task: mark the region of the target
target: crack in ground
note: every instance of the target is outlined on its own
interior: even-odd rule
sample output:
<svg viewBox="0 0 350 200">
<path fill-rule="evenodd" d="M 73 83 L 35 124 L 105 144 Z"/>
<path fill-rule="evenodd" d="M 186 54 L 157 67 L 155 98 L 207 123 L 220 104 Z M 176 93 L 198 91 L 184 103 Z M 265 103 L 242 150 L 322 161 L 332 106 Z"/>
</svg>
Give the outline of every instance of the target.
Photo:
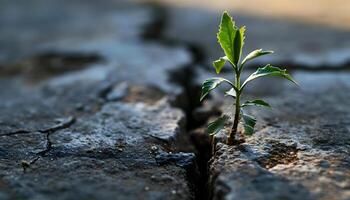
<svg viewBox="0 0 350 200">
<path fill-rule="evenodd" d="M 73 124 L 74 124 L 76 120 L 75 117 L 71 116 L 67 118 L 66 117 L 65 121 L 62 122 L 58 124 L 57 125 L 46 129 L 40 130 L 37 132 L 50 134 L 57 131 L 58 130 L 64 129 L 69 127 Z"/>
<path fill-rule="evenodd" d="M 73 117 L 71 116 L 66 119 L 66 120 L 55 126 L 45 129 L 36 131 L 36 132 L 45 133 L 46 135 L 46 145 L 45 149 L 35 154 L 37 155 L 37 156 L 29 161 L 23 160 L 21 161 L 21 165 L 23 169 L 24 172 L 26 172 L 26 169 L 37 162 L 40 158 L 46 156 L 52 149 L 52 142 L 50 138 L 50 135 L 56 132 L 56 131 L 68 128 L 75 123 L 76 119 Z M 25 133 L 29 133 L 31 132 L 27 132 Z"/>
<path fill-rule="evenodd" d="M 21 134 L 26 134 L 31 133 L 36 131 L 21 130 L 16 130 L 16 131 L 5 133 L 4 134 L 0 134 L 0 138 L 2 136 L 9 136 Z"/>
<path fill-rule="evenodd" d="M 169 82 L 173 82 L 182 87 L 184 91 L 182 95 L 176 97 L 175 101 L 171 102 L 173 106 L 183 110 L 186 116 L 186 131 L 187 133 L 184 139 L 180 140 L 177 145 L 180 148 L 189 144 L 194 148 L 191 150 L 196 156 L 196 164 L 199 170 L 195 171 L 188 171 L 188 180 L 195 180 L 191 189 L 194 191 L 195 195 L 194 199 L 202 200 L 205 199 L 209 199 L 208 187 L 208 162 L 211 156 L 210 153 L 211 146 L 207 135 L 200 134 L 202 135 L 193 134 L 193 130 L 203 126 L 206 121 L 206 119 L 199 121 L 195 118 L 193 114 L 196 109 L 202 106 L 201 102 L 199 101 L 200 93 L 200 85 L 193 82 L 196 76 L 195 71 L 196 66 L 202 65 L 204 62 L 205 54 L 199 46 L 195 44 L 167 38 L 164 33 L 169 18 L 167 8 L 157 4 L 147 4 L 145 5 L 150 6 L 153 11 L 153 21 L 145 27 L 145 31 L 143 32 L 142 37 L 145 41 L 153 41 L 172 47 L 185 47 L 191 54 L 192 62 L 183 66 L 176 70 L 170 72 L 170 77 Z M 209 149 L 209 153 L 205 150 Z"/>
<path fill-rule="evenodd" d="M 71 116 L 70 116 L 62 122 L 56 125 L 45 129 L 41 129 L 32 131 L 28 130 L 17 130 L 12 132 L 1 134 L 0 133 L 0 137 L 3 136 L 9 136 L 21 134 L 27 134 L 36 132 L 45 133 L 49 133 L 54 132 L 58 130 L 67 128 L 72 125 L 75 121 L 75 118 Z"/>
<path fill-rule="evenodd" d="M 187 48 L 191 54 L 193 59 L 192 63 L 184 66 L 180 69 L 170 72 L 171 76 L 170 81 L 176 83 L 181 86 L 184 90 L 183 96 L 177 98 L 181 102 L 175 102 L 174 106 L 179 108 L 185 112 L 187 120 L 187 133 L 192 132 L 191 141 L 196 150 L 197 165 L 201 175 L 200 181 L 196 183 L 194 190 L 195 190 L 195 199 L 210 199 L 214 198 L 211 193 L 215 186 L 210 184 L 208 181 L 209 179 L 208 168 L 210 164 L 208 162 L 212 156 L 210 140 L 208 138 L 204 133 L 203 129 L 199 129 L 204 127 L 210 117 L 219 114 L 214 112 L 209 114 L 203 120 L 199 121 L 194 116 L 194 111 L 199 108 L 204 107 L 198 101 L 200 86 L 193 83 L 192 81 L 196 75 L 195 70 L 196 65 L 200 65 L 207 70 L 209 67 L 205 60 L 205 54 L 200 47 L 200 45 L 168 38 L 165 36 L 164 31 L 167 27 L 169 16 L 166 7 L 156 4 L 146 4 L 153 9 L 153 22 L 147 25 L 142 36 L 145 40 L 156 41 L 168 46 L 174 47 L 178 46 Z M 297 159 L 297 150 L 295 147 L 287 146 L 279 143 L 277 144 L 271 144 L 268 157 L 260 158 L 256 161 L 258 164 L 267 170 L 279 164 L 286 164 L 295 162 Z M 335 66 L 323 65 L 313 66 L 286 61 L 282 63 L 278 62 L 282 66 L 288 66 L 285 68 L 291 71 L 310 71 L 315 72 L 334 71 L 350 71 L 350 61 Z M 259 65 L 251 65 L 248 69 L 253 69 Z M 186 99 L 182 101 L 181 99 Z"/>
<path fill-rule="evenodd" d="M 177 70 L 170 72 L 171 76 L 171 82 L 175 82 L 184 89 L 184 93 L 181 97 L 185 99 L 185 102 L 175 103 L 174 106 L 182 109 L 185 113 L 187 117 L 187 132 L 191 132 L 203 126 L 206 122 L 207 118 L 202 121 L 199 121 L 194 118 L 193 113 L 195 109 L 202 106 L 198 100 L 200 90 L 200 86 L 192 82 L 192 81 L 196 75 L 194 69 L 196 65 L 204 63 L 205 54 L 204 53 L 199 46 L 191 43 L 177 41 L 174 39 L 170 39 L 165 37 L 163 32 L 166 27 L 168 17 L 166 9 L 153 5 L 154 11 L 154 21 L 146 27 L 143 36 L 144 40 L 153 40 L 169 46 L 185 46 L 191 53 L 192 59 L 192 63 L 184 66 Z M 208 178 L 207 170 L 208 164 L 211 154 L 208 159 L 208 154 L 204 149 L 211 149 L 210 144 L 197 144 L 195 143 L 206 139 L 205 134 L 202 139 L 195 136 L 191 138 L 193 144 L 198 152 L 196 154 L 198 159 L 197 162 L 201 176 L 199 183 L 195 186 L 196 194 L 196 199 L 209 199 L 207 182 Z M 49 128 L 35 131 L 41 133 L 46 134 L 46 145 L 45 149 L 37 153 L 36 157 L 28 162 L 29 161 L 22 161 L 22 166 L 24 171 L 42 157 L 46 156 L 52 149 L 52 142 L 50 136 L 57 131 L 68 128 L 75 123 L 75 117 L 70 117 L 66 121 Z M 294 158 L 294 149 L 288 149 L 281 154 L 274 150 L 279 148 L 272 146 L 272 157 L 267 158 L 269 160 L 261 160 L 257 162 L 267 168 L 273 167 L 277 163 L 285 156 L 289 155 L 292 161 Z M 302 67 L 292 64 L 286 69 L 295 70 L 326 71 L 334 71 L 349 70 L 348 64 L 343 67 L 315 67 L 317 68 Z M 111 83 L 105 87 L 98 96 L 106 102 L 109 101 L 107 95 L 113 90 L 113 84 Z M 12 132 L 1 134 L 0 136 L 8 136 L 20 134 L 26 134 L 34 132 L 34 131 L 24 130 L 17 130 Z M 170 157 L 171 161 L 178 159 L 176 158 Z M 286 148 L 281 146 L 282 150 Z M 205 147 L 200 149 L 199 146 Z"/>
</svg>

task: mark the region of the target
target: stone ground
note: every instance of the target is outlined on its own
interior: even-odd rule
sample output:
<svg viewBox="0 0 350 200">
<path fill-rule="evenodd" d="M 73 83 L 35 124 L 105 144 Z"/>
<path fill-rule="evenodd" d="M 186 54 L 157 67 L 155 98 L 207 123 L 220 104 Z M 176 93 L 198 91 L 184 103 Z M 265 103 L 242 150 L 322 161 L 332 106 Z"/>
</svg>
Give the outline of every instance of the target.
<svg viewBox="0 0 350 200">
<path fill-rule="evenodd" d="M 261 47 L 276 50 L 277 54 L 252 64 L 247 68 L 252 68 L 262 62 L 270 62 L 287 65 L 300 85 L 300 89 L 278 79 L 263 79 L 247 88 L 246 98 L 264 98 L 274 106 L 272 110 L 248 110 L 258 118 L 256 133 L 239 146 L 231 147 L 220 142 L 225 132 L 219 134 L 218 141 L 211 147 L 203 128 L 212 118 L 226 111 L 230 104 L 216 92 L 203 104 L 198 103 L 199 85 L 204 79 L 214 75 L 210 65 L 211 60 L 221 55 L 215 40 L 215 34 L 219 18 L 218 12 L 197 8 L 171 7 L 132 1 L 49 1 L 37 0 L 29 1 L 3 1 L 0 7 L 0 97 L 0 199 L 63 199 L 296 199 L 350 199 L 350 75 L 349 71 L 350 47 L 349 30 L 320 26 L 271 18 L 255 17 L 248 14 L 237 14 L 237 20 L 248 27 L 247 51 Z"/>
</svg>

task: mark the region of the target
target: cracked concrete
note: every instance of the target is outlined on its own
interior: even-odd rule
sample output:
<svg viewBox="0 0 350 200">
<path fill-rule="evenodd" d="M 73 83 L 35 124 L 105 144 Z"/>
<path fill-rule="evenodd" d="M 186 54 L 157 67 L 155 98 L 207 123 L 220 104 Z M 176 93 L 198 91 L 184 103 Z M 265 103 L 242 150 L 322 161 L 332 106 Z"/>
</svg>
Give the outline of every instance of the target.
<svg viewBox="0 0 350 200">
<path fill-rule="evenodd" d="M 197 170 L 193 153 L 178 153 L 177 143 L 185 132 L 185 116 L 182 111 L 171 106 L 183 92 L 183 87 L 170 82 L 171 72 L 192 62 L 191 56 L 186 49 L 179 47 L 170 47 L 154 42 L 143 42 L 141 37 L 144 27 L 152 20 L 149 8 L 126 2 L 103 2 L 97 7 L 93 2 L 69 1 L 65 6 L 57 8 L 62 2 L 47 4 L 47 13 L 13 12 L 21 15 L 10 20 L 2 19 L 1 23 L 8 28 L 1 30 L 1 58 L 2 62 L 0 72 L 1 92 L 0 141 L 0 199 L 142 199 L 193 199 Z M 6 9 L 25 10 L 29 7 L 33 10 L 42 10 L 41 1 L 37 1 L 30 5 L 22 4 L 16 6 L 10 2 L 5 5 Z M 21 39 L 22 35 L 31 35 L 36 37 L 43 36 L 38 43 L 33 38 Z M 48 23 L 40 23 L 41 15 L 48 16 Z M 74 10 L 83 8 L 79 14 L 86 13 L 79 17 Z M 13 26 L 13 24 L 28 24 L 28 26 Z M 53 32 L 40 32 L 48 28 Z M 14 30 L 21 33 L 10 35 Z M 49 28 L 52 23 L 56 25 L 53 29 Z M 72 28 L 67 31 L 66 26 Z"/>
<path fill-rule="evenodd" d="M 230 147 L 218 141 L 212 151 L 209 139 L 204 133 L 204 125 L 214 117 L 226 111 L 230 104 L 216 92 L 201 105 L 198 100 L 200 81 L 213 75 L 208 72 L 210 62 L 219 52 L 215 39 L 219 14 L 206 10 L 137 3 L 129 1 L 101 1 L 97 4 L 91 1 L 55 1 L 51 3 L 36 0 L 30 3 L 9 1 L 2 5 L 5 11 L 0 13 L 0 25 L 5 28 L 0 30 L 0 199 L 181 199 L 349 199 L 349 194 L 349 97 L 350 85 L 347 61 L 349 61 L 347 31 L 262 18 L 238 14 L 236 19 L 249 27 L 248 49 L 259 48 L 272 48 L 280 53 L 274 57 L 260 60 L 249 67 L 253 67 L 261 62 L 285 63 L 295 67 L 293 74 L 302 87 L 295 88 L 280 80 L 261 80 L 247 87 L 245 98 L 265 98 L 275 109 L 268 111 L 253 109 L 248 111 L 258 117 L 257 133 L 238 146 Z M 271 34 L 271 30 L 280 30 L 277 36 Z M 310 38 L 317 32 L 319 36 Z M 229 79 L 231 74 L 224 72 Z"/>
<path fill-rule="evenodd" d="M 302 87 L 298 88 L 277 79 L 268 80 L 262 79 L 251 85 L 244 97 L 246 99 L 263 98 L 273 106 L 273 110 L 253 109 L 247 111 L 257 117 L 258 121 L 255 134 L 237 147 L 230 147 L 221 143 L 217 143 L 210 163 L 210 179 L 213 191 L 213 199 L 349 199 L 350 174 L 349 159 L 350 142 L 348 126 L 349 122 L 349 98 L 350 74 L 338 72 L 325 72 L 321 73 L 303 72 L 296 72 L 292 74 Z M 221 109 L 224 113 L 231 105 L 227 98 Z M 221 132 L 218 137 L 225 137 L 225 133 Z M 214 94 L 213 98 L 221 98 Z"/>
</svg>

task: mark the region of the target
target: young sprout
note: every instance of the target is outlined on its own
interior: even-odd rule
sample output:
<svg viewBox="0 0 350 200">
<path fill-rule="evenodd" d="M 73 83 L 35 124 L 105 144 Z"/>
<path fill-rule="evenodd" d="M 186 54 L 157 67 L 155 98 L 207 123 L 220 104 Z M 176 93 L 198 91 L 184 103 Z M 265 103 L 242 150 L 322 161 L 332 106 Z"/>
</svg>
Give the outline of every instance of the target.
<svg viewBox="0 0 350 200">
<path fill-rule="evenodd" d="M 245 26 L 239 28 L 235 26 L 235 22 L 229 14 L 225 11 L 222 16 L 219 31 L 217 35 L 218 42 L 226 55 L 213 62 L 213 65 L 218 75 L 227 62 L 230 64 L 235 75 L 233 83 L 229 80 L 219 77 L 206 79 L 202 86 L 202 91 L 200 99 L 202 101 L 209 93 L 211 91 L 216 88 L 222 83 L 227 83 L 232 88 L 224 93 L 228 96 L 233 97 L 235 110 L 232 127 L 227 140 L 227 144 L 231 145 L 235 143 L 235 137 L 238 125 L 241 120 L 244 126 L 244 135 L 253 135 L 256 119 L 252 116 L 246 114 L 243 109 L 249 106 L 255 106 L 270 107 L 270 105 L 264 101 L 259 99 L 248 101 L 241 103 L 241 96 L 244 89 L 247 84 L 257 78 L 267 76 L 275 76 L 284 78 L 296 84 L 297 84 L 287 72 L 277 67 L 271 66 L 270 64 L 259 68 L 253 73 L 242 83 L 241 80 L 241 74 L 246 63 L 251 60 L 261 56 L 273 53 L 272 51 L 263 51 L 261 48 L 250 53 L 241 61 L 241 57 L 245 36 Z M 225 125 L 230 118 L 229 116 L 223 115 L 208 125 L 208 133 L 213 135 L 219 132 Z"/>
</svg>

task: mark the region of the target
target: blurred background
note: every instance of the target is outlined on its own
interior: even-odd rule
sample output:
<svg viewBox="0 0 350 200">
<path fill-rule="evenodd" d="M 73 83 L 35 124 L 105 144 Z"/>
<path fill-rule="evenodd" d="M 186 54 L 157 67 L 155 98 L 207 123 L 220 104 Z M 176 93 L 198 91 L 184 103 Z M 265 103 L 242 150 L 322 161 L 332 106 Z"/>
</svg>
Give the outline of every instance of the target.
<svg viewBox="0 0 350 200">
<path fill-rule="evenodd" d="M 3 0 L 1 4 L 0 60 L 5 61 L 32 54 L 33 50 L 57 41 L 65 41 L 69 40 L 75 43 L 90 40 L 113 38 L 120 41 L 127 39 L 129 41 L 141 40 L 148 36 L 155 40 L 170 41 L 194 46 L 200 55 L 202 60 L 209 61 L 221 55 L 215 36 L 222 11 L 227 9 L 234 16 L 238 26 L 247 26 L 246 53 L 256 48 L 273 49 L 277 53 L 271 58 L 263 58 L 281 62 L 310 67 L 343 65 L 349 58 L 350 2 L 345 0 L 313 0 L 309 1 L 295 0 L 249 0 L 245 1 L 225 0 L 216 1 L 204 0 L 183 0 L 176 1 L 166 0 L 94 1 L 42 1 L 38 0 L 28 1 L 13 1 Z"/>
<path fill-rule="evenodd" d="M 214 52 L 220 52 L 214 42 L 213 34 L 217 31 L 218 17 L 223 10 L 229 10 L 237 22 L 237 26 L 247 26 L 247 51 L 258 48 L 274 49 L 277 53 L 276 59 L 285 62 L 294 62 L 304 65 L 340 64 L 347 60 L 349 55 L 349 15 L 350 9 L 349 2 L 344 0 L 336 1 L 321 0 L 303 1 L 299 0 L 295 1 L 286 0 L 278 1 L 271 0 L 225 1 L 167 1 L 163 1 L 155 1 L 171 8 L 171 13 L 169 17 L 170 28 L 166 33 L 174 38 L 179 38 L 201 44 L 208 54 L 217 56 Z"/>
</svg>

